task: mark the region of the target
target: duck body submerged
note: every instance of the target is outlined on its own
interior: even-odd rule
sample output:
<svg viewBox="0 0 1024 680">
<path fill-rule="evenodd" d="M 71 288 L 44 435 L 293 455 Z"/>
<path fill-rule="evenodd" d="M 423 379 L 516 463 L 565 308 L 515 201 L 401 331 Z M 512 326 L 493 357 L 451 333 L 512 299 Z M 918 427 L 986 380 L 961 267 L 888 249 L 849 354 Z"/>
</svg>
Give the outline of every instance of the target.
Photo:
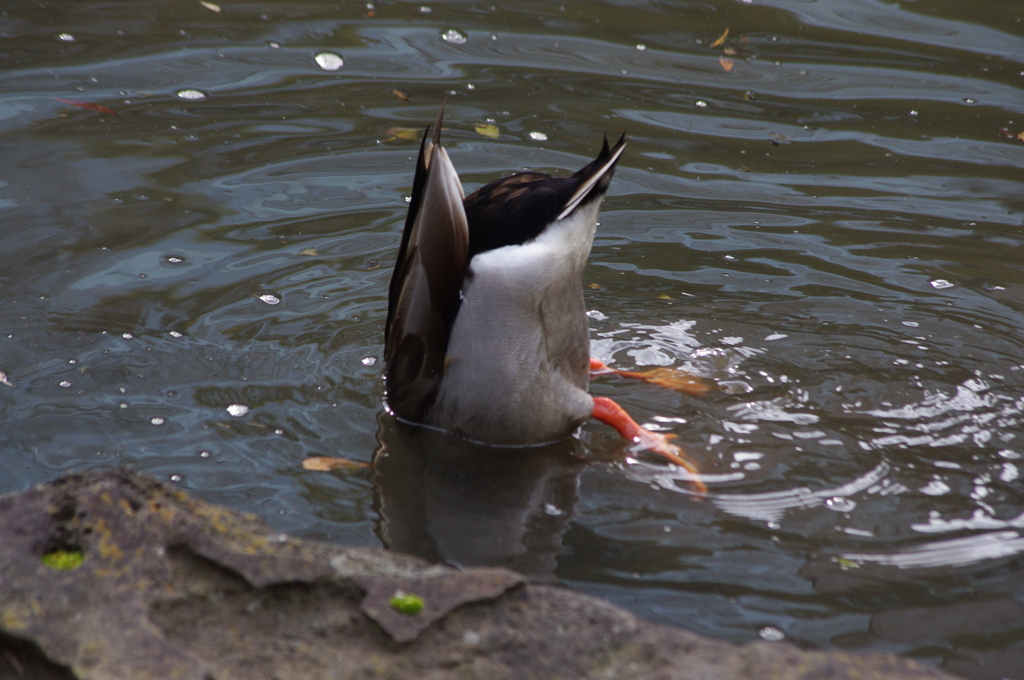
<svg viewBox="0 0 1024 680">
<path fill-rule="evenodd" d="M 501 445 L 532 444 L 555 441 L 569 435 L 592 415 L 593 401 L 587 391 L 589 380 L 589 335 L 582 288 L 582 272 L 593 241 L 599 197 L 544 230 L 536 239 L 521 245 L 509 245 L 474 255 L 467 271 L 460 308 L 451 331 L 445 377 L 425 422 L 476 440 Z"/>
<path fill-rule="evenodd" d="M 452 432 L 461 437 L 495 445 L 524 446 L 552 442 L 569 436 L 594 413 L 594 400 L 589 394 L 589 337 L 581 279 L 595 233 L 598 210 L 626 142 L 625 135 L 610 149 L 606 141 L 597 159 L 569 177 L 553 177 L 537 172 L 520 173 L 491 182 L 464 199 L 459 178 L 440 142 L 440 116 L 431 142 L 425 136 L 420 150 L 408 216 L 390 290 L 385 346 L 387 408 L 398 418 Z"/>
</svg>

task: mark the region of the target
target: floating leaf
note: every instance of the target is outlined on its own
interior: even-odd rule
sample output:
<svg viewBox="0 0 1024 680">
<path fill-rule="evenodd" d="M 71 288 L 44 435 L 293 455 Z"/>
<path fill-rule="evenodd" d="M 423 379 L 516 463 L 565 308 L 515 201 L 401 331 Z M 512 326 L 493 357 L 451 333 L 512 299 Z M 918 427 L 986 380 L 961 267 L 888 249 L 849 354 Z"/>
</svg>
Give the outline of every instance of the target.
<svg viewBox="0 0 1024 680">
<path fill-rule="evenodd" d="M 315 247 L 310 247 L 299 251 L 298 255 L 309 256 L 318 256 L 319 254 Z"/>
<path fill-rule="evenodd" d="M 733 71 L 734 66 L 734 62 L 731 60 L 723 57 L 719 57 L 718 61 L 723 69 L 727 72 Z"/>
<path fill-rule="evenodd" d="M 723 53 L 726 55 L 731 56 L 735 56 L 739 53 L 735 49 L 730 47 L 727 47 L 723 49 Z"/>
<path fill-rule="evenodd" d="M 383 141 L 392 141 L 396 139 L 399 139 L 407 141 L 418 141 L 420 134 L 420 130 L 416 128 L 396 127 L 390 127 L 385 132 L 389 137 Z"/>
<path fill-rule="evenodd" d="M 55 98 L 56 101 L 89 110 L 109 115 L 118 115 L 112 110 L 99 104 L 91 102 L 84 102 L 59 98 Z"/>
<path fill-rule="evenodd" d="M 1018 139 L 1022 141 L 1024 141 L 1024 131 L 1021 131 L 1023 132 L 1017 134 L 1016 137 Z"/>
<path fill-rule="evenodd" d="M 302 464 L 304 469 L 314 471 L 329 471 L 337 469 L 352 471 L 372 467 L 369 463 L 358 461 L 354 461 L 342 458 L 337 458 L 322 456 L 316 456 L 305 459 Z"/>
<path fill-rule="evenodd" d="M 219 13 L 222 11 L 220 6 L 214 3 L 205 1 L 206 0 L 201 0 L 199 4 L 205 8 L 214 12 Z"/>
<path fill-rule="evenodd" d="M 496 125 L 490 124 L 483 124 L 475 126 L 475 131 L 482 136 L 493 139 L 499 138 L 500 134 L 500 130 Z"/>
<path fill-rule="evenodd" d="M 711 48 L 715 48 L 721 46 L 725 41 L 729 33 L 729 29 L 727 27 L 722 35 L 710 45 Z"/>
<path fill-rule="evenodd" d="M 588 283 L 588 288 L 595 290 L 602 290 L 602 286 L 600 284 L 596 283 L 590 283 L 589 285 Z"/>
<path fill-rule="evenodd" d="M 666 300 L 670 300 L 672 299 L 669 295 L 665 294 L 661 294 L 657 296 L 657 299 Z"/>
<path fill-rule="evenodd" d="M 411 100 L 407 93 L 397 89 L 393 89 L 391 92 L 392 96 L 403 101 L 410 102 Z"/>
</svg>

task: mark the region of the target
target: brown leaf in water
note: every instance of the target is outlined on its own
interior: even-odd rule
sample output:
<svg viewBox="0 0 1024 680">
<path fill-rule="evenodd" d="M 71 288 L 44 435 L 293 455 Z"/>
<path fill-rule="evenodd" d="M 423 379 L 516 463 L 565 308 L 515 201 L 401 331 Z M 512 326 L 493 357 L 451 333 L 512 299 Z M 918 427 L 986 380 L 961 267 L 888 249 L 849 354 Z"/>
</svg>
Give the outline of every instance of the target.
<svg viewBox="0 0 1024 680">
<path fill-rule="evenodd" d="M 670 300 L 672 299 L 669 295 L 665 294 L 661 294 L 657 296 L 657 299 L 664 300 Z"/>
<path fill-rule="evenodd" d="M 420 130 L 416 128 L 396 127 L 391 127 L 386 130 L 385 133 L 389 137 L 383 141 L 387 142 L 397 139 L 408 141 L 418 141 L 420 134 Z"/>
<path fill-rule="evenodd" d="M 354 461 L 342 458 L 337 458 L 322 456 L 316 456 L 305 459 L 302 464 L 304 469 L 314 471 L 329 471 L 338 469 L 352 471 L 369 468 L 372 466 L 369 463 L 360 461 Z"/>
<path fill-rule="evenodd" d="M 732 60 L 721 57 L 718 60 L 718 61 L 723 69 L 727 72 L 731 72 L 734 67 L 734 63 Z"/>
<path fill-rule="evenodd" d="M 710 45 L 711 48 L 715 48 L 721 46 L 725 41 L 729 33 L 729 29 L 727 27 L 722 35 Z"/>
<path fill-rule="evenodd" d="M 90 102 L 84 102 L 59 98 L 55 98 L 56 101 L 89 110 L 109 115 L 117 115 L 116 112 L 106 107 L 96 103 Z"/>
<path fill-rule="evenodd" d="M 1024 141 L 1024 131 L 1021 131 L 1023 132 L 1017 134 L 1016 137 L 1018 139 L 1022 141 Z"/>
<path fill-rule="evenodd" d="M 726 55 L 731 56 L 736 56 L 739 52 L 733 48 L 729 47 L 727 47 L 723 49 L 723 53 Z"/>
<path fill-rule="evenodd" d="M 394 88 L 391 92 L 392 96 L 403 101 L 411 102 L 411 99 L 408 94 L 402 91 Z"/>
<path fill-rule="evenodd" d="M 319 254 L 315 247 L 310 247 L 299 251 L 298 255 L 309 256 L 318 256 Z"/>
<path fill-rule="evenodd" d="M 590 283 L 589 285 L 588 283 L 588 288 L 595 290 L 602 290 L 602 286 L 600 284 L 596 283 Z"/>
</svg>

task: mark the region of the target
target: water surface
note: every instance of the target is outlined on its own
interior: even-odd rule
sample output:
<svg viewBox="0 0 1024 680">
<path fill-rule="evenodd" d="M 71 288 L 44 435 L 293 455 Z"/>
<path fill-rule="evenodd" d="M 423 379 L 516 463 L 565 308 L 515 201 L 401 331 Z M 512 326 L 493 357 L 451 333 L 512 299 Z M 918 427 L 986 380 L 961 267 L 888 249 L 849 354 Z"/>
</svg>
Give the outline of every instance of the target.
<svg viewBox="0 0 1024 680">
<path fill-rule="evenodd" d="M 197 2 L 14 4 L 2 10 L 0 228 L 0 492 L 16 492 L 65 472 L 130 464 L 206 499 L 258 514 L 284 532 L 350 544 L 391 545 L 439 560 L 504 563 L 609 599 L 644 617 L 732 641 L 783 637 L 802 646 L 899 652 L 972 678 L 1020 678 L 1024 667 L 1024 352 L 1024 9 L 1014 0 L 971 5 L 955 2 L 713 0 L 706 2 L 435 3 L 219 3 L 220 13 Z M 446 97 L 448 150 L 468 189 L 514 170 L 573 171 L 595 156 L 604 133 L 633 135 L 609 194 L 585 279 L 594 354 L 623 369 L 673 365 L 715 381 L 719 389 L 702 399 L 606 376 L 595 381 L 593 393 L 613 397 L 640 419 L 677 435 L 708 476 L 709 497 L 697 502 L 681 474 L 642 454 L 631 457 L 612 431 L 596 423 L 562 446 L 519 459 L 401 433 L 380 416 L 382 338 L 387 286 L 404 216 L 417 144 L 408 131 L 430 123 Z M 314 473 L 300 467 L 311 454 L 377 462 L 376 472 Z"/>
</svg>

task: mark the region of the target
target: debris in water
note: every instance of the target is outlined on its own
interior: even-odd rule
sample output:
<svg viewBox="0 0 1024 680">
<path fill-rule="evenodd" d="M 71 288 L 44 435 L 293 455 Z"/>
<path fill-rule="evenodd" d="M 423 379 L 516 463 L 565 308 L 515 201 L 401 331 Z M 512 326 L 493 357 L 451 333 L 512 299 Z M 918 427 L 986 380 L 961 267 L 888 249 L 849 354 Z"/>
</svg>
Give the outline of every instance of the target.
<svg viewBox="0 0 1024 680">
<path fill-rule="evenodd" d="M 92 102 L 84 102 L 59 98 L 55 98 L 56 101 L 89 110 L 109 115 L 117 115 L 116 112 L 102 105 Z"/>
</svg>

